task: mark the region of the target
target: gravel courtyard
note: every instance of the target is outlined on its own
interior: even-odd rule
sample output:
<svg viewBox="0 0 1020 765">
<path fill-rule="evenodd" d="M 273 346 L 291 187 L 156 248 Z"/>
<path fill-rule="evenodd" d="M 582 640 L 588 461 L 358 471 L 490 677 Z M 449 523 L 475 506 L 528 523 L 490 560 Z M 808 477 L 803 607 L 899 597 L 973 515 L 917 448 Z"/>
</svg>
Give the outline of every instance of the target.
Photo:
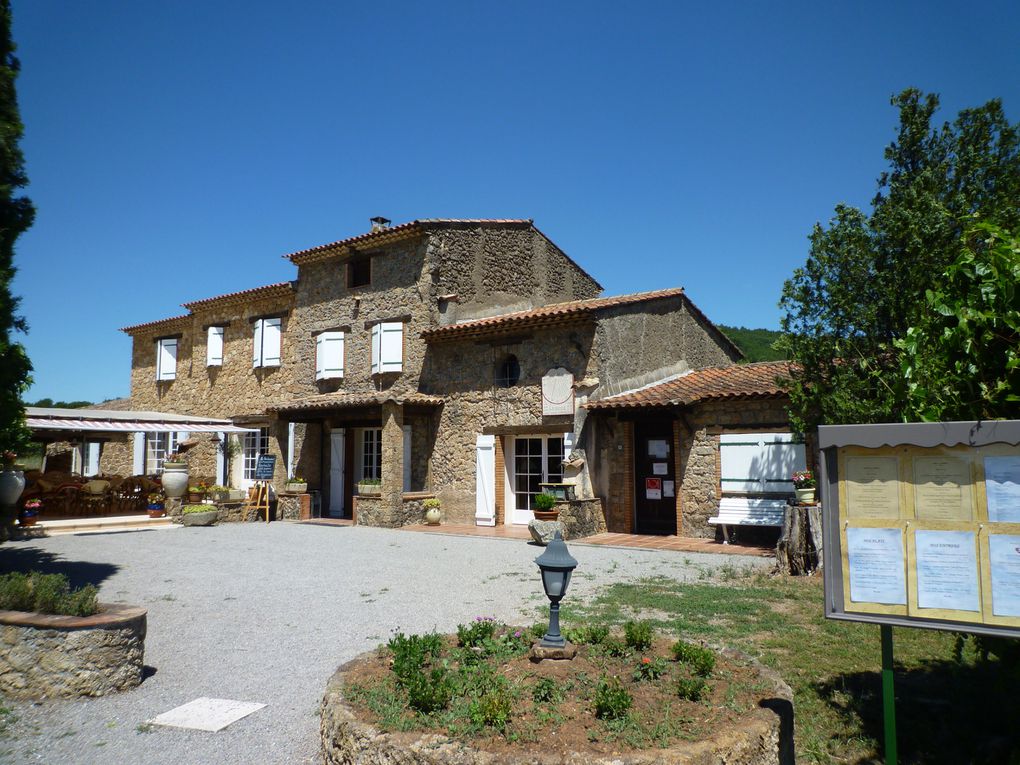
<svg viewBox="0 0 1020 765">
<path fill-rule="evenodd" d="M 456 625 L 482 614 L 530 625 L 545 600 L 534 559 L 543 549 L 520 541 L 421 534 L 362 527 L 335 527 L 274 523 L 70 536 L 11 543 L 0 546 L 0 571 L 37 568 L 68 573 L 77 584 L 92 581 L 100 585 L 100 601 L 136 604 L 149 609 L 145 659 L 149 676 L 133 691 L 95 700 L 5 703 L 16 719 L 0 733 L 0 763 L 166 763 L 176 765 L 318 763 L 318 706 L 326 681 L 338 665 L 388 639 L 393 631 L 453 631 Z M 666 575 L 680 581 L 701 579 L 719 567 L 769 567 L 771 560 L 754 557 L 618 549 L 571 543 L 570 550 L 579 563 L 568 598 L 589 598 L 607 583 Z M 146 726 L 145 720 L 202 696 L 264 703 L 268 706 L 216 733 Z"/>
</svg>

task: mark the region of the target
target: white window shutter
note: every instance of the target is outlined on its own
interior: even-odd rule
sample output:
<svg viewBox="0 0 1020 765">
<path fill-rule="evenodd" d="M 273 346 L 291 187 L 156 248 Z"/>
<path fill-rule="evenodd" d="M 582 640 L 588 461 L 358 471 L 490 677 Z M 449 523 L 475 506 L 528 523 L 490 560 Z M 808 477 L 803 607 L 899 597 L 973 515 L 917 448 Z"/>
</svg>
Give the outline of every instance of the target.
<svg viewBox="0 0 1020 765">
<path fill-rule="evenodd" d="M 254 322 L 253 347 L 253 369 L 262 366 L 263 354 L 263 324 L 264 320 L 259 319 Z"/>
<path fill-rule="evenodd" d="M 101 446 L 100 442 L 94 441 L 85 441 L 83 475 L 90 477 L 100 474 L 100 452 Z"/>
<path fill-rule="evenodd" d="M 495 526 L 495 496 L 494 492 L 495 472 L 495 436 L 478 434 L 476 441 L 476 512 L 475 517 L 477 525 L 488 526 Z"/>
<path fill-rule="evenodd" d="M 567 459 L 574 448 L 574 444 L 575 440 L 573 431 L 563 434 L 563 449 L 564 459 Z"/>
<path fill-rule="evenodd" d="M 371 374 L 376 374 L 380 372 L 380 356 L 381 350 L 380 346 L 381 336 L 381 324 L 374 324 L 371 329 Z"/>
<path fill-rule="evenodd" d="M 216 435 L 221 446 L 217 454 L 215 462 L 216 466 L 215 483 L 221 486 L 227 486 L 226 467 L 226 443 L 228 436 L 225 432 L 217 432 Z"/>
<path fill-rule="evenodd" d="M 342 378 L 344 374 L 344 333 L 338 331 L 322 332 L 316 337 L 316 379 Z"/>
<path fill-rule="evenodd" d="M 720 436 L 721 487 L 723 492 L 760 493 L 793 493 L 792 475 L 794 471 L 805 469 L 806 463 L 805 447 L 791 433 L 751 433 L 747 434 L 724 434 Z"/>
<path fill-rule="evenodd" d="M 133 448 L 132 475 L 145 475 L 145 432 L 135 432 L 133 435 Z"/>
<path fill-rule="evenodd" d="M 400 372 L 402 368 L 403 348 L 403 322 L 384 322 L 380 325 L 380 372 L 384 373 L 391 372 Z"/>
<path fill-rule="evenodd" d="M 220 326 L 210 326 L 207 331 L 207 366 L 221 366 L 223 361 L 224 335 L 224 327 Z"/>
<path fill-rule="evenodd" d="M 178 351 L 178 340 L 175 338 L 164 338 L 157 341 L 157 381 L 174 380 L 176 377 L 176 366 Z"/>
<path fill-rule="evenodd" d="M 272 318 L 264 320 L 263 335 L 263 344 L 262 365 L 267 367 L 272 366 L 280 366 L 281 358 L 282 320 L 279 318 Z"/>
</svg>

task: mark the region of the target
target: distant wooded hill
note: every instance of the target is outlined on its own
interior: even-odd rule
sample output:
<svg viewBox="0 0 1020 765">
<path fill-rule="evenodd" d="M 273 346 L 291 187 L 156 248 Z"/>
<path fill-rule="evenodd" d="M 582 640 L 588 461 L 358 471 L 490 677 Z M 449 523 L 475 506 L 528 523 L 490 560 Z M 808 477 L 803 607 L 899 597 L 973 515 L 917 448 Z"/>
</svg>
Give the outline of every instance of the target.
<svg viewBox="0 0 1020 765">
<path fill-rule="evenodd" d="M 786 356 L 783 352 L 775 350 L 772 346 L 783 334 L 778 331 L 763 329 L 751 329 L 743 327 L 734 327 L 723 325 L 718 325 L 719 329 L 723 332 L 745 352 L 747 362 L 784 360 Z"/>
</svg>

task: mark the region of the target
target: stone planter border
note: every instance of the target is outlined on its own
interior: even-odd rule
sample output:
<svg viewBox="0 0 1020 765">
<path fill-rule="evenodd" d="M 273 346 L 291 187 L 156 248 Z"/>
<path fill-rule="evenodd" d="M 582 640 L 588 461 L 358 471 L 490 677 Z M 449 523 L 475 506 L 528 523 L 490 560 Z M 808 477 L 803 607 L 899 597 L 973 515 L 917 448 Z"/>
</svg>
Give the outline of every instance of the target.
<svg viewBox="0 0 1020 765">
<path fill-rule="evenodd" d="M 41 614 L 32 612 L 0 611 L 0 691 L 10 698 L 32 700 L 60 697 L 101 696 L 140 685 L 143 673 L 144 643 L 147 626 L 147 610 L 139 607 L 101 603 L 102 612 L 86 617 Z"/>
</svg>

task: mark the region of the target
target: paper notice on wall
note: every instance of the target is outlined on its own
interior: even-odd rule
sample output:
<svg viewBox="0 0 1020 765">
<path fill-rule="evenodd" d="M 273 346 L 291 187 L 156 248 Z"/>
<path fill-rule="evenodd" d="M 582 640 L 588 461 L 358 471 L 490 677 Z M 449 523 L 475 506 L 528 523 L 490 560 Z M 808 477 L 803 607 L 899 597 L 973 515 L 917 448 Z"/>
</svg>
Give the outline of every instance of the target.
<svg viewBox="0 0 1020 765">
<path fill-rule="evenodd" d="M 1020 536 L 995 534 L 988 536 L 991 578 L 992 611 L 995 616 L 1012 617 L 1020 617 Z"/>
<path fill-rule="evenodd" d="M 646 478 L 645 482 L 646 486 L 646 499 L 654 500 L 658 500 L 662 498 L 662 479 L 658 478 Z"/>
<path fill-rule="evenodd" d="M 861 518 L 872 519 L 898 519 L 900 514 L 899 504 L 898 461 L 896 457 L 850 456 L 846 461 L 847 517 L 855 519 Z"/>
<path fill-rule="evenodd" d="M 667 440 L 651 439 L 648 442 L 648 456 L 655 458 L 663 459 L 669 456 L 669 443 Z"/>
<path fill-rule="evenodd" d="M 664 462 L 660 463 L 656 462 L 658 463 L 653 463 L 653 475 L 668 475 L 668 463 Z"/>
<path fill-rule="evenodd" d="M 969 463 L 962 459 L 946 456 L 916 457 L 914 461 L 914 484 L 915 514 L 917 518 L 928 520 L 968 521 L 973 519 L 971 503 L 971 480 Z"/>
<path fill-rule="evenodd" d="M 675 482 L 671 480 L 663 480 L 663 496 L 667 498 L 671 498 L 675 496 Z"/>
<path fill-rule="evenodd" d="M 1012 456 L 989 456 L 984 458 L 985 486 L 987 501 L 988 521 L 995 522 L 1020 523 L 1020 457 Z"/>
<path fill-rule="evenodd" d="M 974 531 L 943 531 L 918 529 L 915 533 L 915 541 L 918 603 L 919 608 L 961 610 L 978 612 L 981 610 L 977 559 Z"/>
<path fill-rule="evenodd" d="M 906 605 L 906 583 L 903 532 L 897 528 L 861 528 L 851 527 L 846 530 L 851 601 L 861 603 L 877 603 L 891 605 Z"/>
</svg>

